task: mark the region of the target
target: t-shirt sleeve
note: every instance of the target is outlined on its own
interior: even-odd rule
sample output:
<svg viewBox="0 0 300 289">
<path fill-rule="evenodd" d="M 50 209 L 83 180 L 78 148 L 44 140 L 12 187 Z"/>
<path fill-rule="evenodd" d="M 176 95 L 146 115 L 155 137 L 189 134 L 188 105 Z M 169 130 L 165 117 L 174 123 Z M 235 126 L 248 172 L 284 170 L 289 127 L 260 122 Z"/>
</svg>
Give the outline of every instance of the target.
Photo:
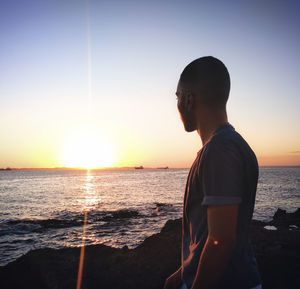
<svg viewBox="0 0 300 289">
<path fill-rule="evenodd" d="M 218 143 L 209 143 L 209 145 L 204 152 L 202 180 L 203 192 L 204 196 L 201 205 L 223 205 L 238 204 L 242 202 L 243 182 L 243 167 L 241 155 L 237 149 L 230 142 L 222 144 Z"/>
</svg>

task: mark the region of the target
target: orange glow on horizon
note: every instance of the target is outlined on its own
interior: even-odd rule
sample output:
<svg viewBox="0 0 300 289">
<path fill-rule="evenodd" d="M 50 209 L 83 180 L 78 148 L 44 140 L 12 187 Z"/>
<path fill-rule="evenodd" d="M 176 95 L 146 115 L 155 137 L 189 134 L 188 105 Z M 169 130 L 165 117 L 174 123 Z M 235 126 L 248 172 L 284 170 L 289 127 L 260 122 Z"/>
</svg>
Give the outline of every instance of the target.
<svg viewBox="0 0 300 289">
<path fill-rule="evenodd" d="M 257 156 L 259 166 L 300 166 L 300 154 L 294 153 L 292 153 L 288 155 L 283 155 L 263 156 Z"/>
</svg>

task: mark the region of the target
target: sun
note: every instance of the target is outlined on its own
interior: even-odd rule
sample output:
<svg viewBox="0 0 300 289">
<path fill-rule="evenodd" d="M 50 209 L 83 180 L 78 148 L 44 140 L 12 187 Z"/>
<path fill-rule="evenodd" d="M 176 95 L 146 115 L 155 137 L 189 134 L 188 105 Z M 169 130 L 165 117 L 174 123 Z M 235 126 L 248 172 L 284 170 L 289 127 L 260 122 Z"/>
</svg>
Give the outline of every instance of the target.
<svg viewBox="0 0 300 289">
<path fill-rule="evenodd" d="M 64 144 L 62 154 L 62 162 L 64 166 L 69 167 L 73 167 L 84 168 L 88 169 L 97 168 L 108 167 L 113 166 L 114 162 L 114 154 L 112 146 L 103 138 L 98 134 L 90 130 L 80 130 L 82 131 L 77 131 L 68 136 Z"/>
</svg>

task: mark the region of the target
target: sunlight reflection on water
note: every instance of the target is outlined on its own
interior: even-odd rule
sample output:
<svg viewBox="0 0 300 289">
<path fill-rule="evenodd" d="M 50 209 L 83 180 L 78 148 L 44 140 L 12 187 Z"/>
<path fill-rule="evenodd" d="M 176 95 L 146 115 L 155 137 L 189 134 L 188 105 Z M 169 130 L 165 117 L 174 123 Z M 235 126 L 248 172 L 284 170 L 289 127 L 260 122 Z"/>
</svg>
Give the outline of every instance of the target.
<svg viewBox="0 0 300 289">
<path fill-rule="evenodd" d="M 100 206 L 101 198 L 100 194 L 97 194 L 94 188 L 96 186 L 93 183 L 94 176 L 92 175 L 90 171 L 87 171 L 86 176 L 86 181 L 82 186 L 82 194 L 77 198 L 78 206 L 81 207 L 84 211 L 88 211 L 90 210 L 96 206 Z"/>
</svg>

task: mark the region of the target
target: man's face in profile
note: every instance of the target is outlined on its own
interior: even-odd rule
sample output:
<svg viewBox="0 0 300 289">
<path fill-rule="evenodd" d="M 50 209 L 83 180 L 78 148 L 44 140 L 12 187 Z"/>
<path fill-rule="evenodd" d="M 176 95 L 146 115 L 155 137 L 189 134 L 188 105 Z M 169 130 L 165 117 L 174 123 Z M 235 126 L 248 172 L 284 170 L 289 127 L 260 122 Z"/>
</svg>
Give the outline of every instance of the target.
<svg viewBox="0 0 300 289">
<path fill-rule="evenodd" d="M 195 130 L 194 118 L 193 117 L 194 110 L 192 109 L 191 96 L 184 93 L 184 91 L 181 86 L 179 81 L 177 88 L 176 94 L 177 98 L 177 106 L 180 116 L 181 119 L 184 125 L 184 127 L 187 132 L 191 132 Z"/>
</svg>

